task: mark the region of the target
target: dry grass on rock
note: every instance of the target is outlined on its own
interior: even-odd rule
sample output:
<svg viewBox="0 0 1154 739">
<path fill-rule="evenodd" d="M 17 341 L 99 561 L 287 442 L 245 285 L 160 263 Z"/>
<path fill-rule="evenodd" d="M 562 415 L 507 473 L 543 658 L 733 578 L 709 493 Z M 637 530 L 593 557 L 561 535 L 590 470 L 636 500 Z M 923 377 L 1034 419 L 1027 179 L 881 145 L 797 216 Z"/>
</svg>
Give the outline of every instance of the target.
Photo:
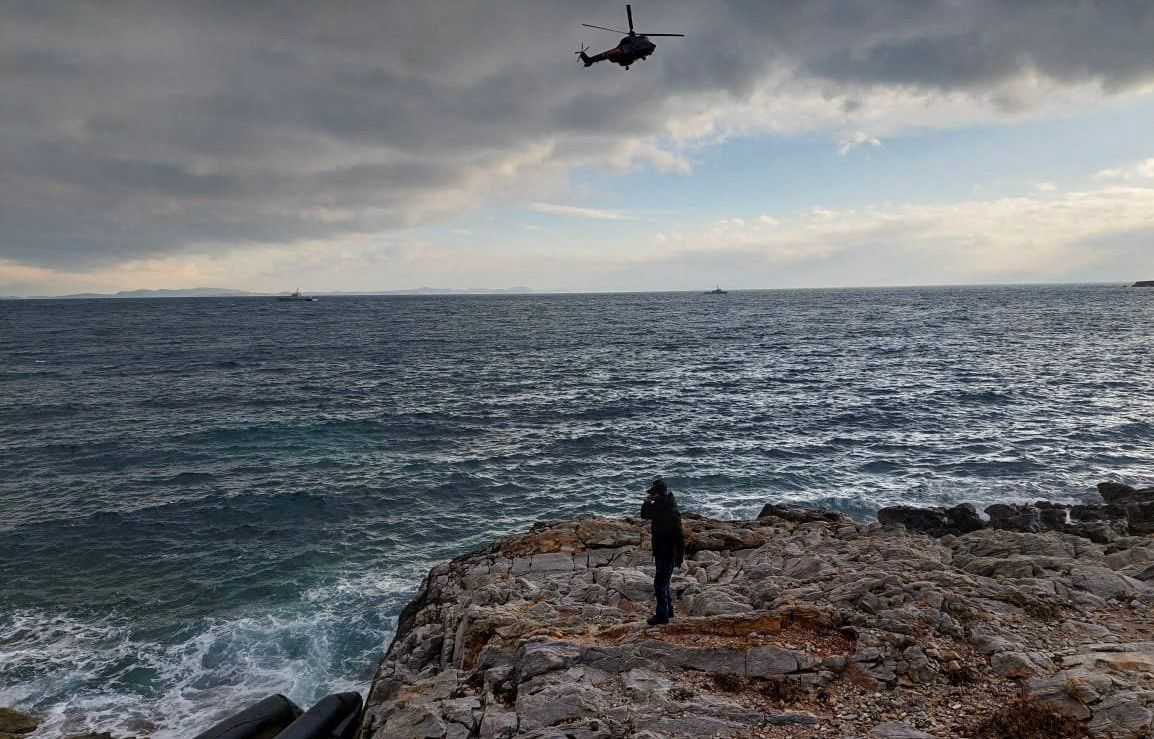
<svg viewBox="0 0 1154 739">
<path fill-rule="evenodd" d="M 1004 705 L 975 727 L 970 735 L 978 739 L 1087 739 L 1091 735 L 1083 722 L 1063 714 L 1053 705 L 1024 695 L 1020 695 Z"/>
</svg>

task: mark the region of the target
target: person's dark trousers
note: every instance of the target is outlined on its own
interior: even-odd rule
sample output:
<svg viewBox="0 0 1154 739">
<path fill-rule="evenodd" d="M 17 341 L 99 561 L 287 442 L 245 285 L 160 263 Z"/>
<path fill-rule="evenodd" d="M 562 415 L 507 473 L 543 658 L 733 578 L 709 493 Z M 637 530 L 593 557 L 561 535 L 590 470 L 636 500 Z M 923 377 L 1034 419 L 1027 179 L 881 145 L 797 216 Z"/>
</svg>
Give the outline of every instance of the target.
<svg viewBox="0 0 1154 739">
<path fill-rule="evenodd" d="M 655 563 L 656 569 L 654 579 L 654 591 L 656 599 L 656 611 L 655 618 L 659 620 L 667 620 L 672 619 L 674 615 L 670 585 L 671 578 L 675 565 L 673 558 L 656 558 Z"/>
</svg>

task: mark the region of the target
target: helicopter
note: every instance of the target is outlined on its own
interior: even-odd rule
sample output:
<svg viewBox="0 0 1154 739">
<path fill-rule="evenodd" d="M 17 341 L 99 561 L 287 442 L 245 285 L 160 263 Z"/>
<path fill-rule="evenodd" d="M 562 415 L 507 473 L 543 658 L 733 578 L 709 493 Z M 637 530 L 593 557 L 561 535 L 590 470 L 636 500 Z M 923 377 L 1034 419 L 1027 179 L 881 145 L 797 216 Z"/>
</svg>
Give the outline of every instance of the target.
<svg viewBox="0 0 1154 739">
<path fill-rule="evenodd" d="M 645 59 L 652 54 L 657 46 L 649 40 L 649 36 L 684 37 L 684 34 L 638 34 L 634 29 L 631 5 L 626 4 L 629 29 L 628 33 L 616 47 L 592 56 L 587 55 L 588 47 L 582 45 L 576 53 L 587 68 L 604 59 L 623 66 L 627 71 L 634 62 Z M 588 24 L 581 24 L 587 27 L 619 33 L 625 32 L 609 28 Z"/>
</svg>

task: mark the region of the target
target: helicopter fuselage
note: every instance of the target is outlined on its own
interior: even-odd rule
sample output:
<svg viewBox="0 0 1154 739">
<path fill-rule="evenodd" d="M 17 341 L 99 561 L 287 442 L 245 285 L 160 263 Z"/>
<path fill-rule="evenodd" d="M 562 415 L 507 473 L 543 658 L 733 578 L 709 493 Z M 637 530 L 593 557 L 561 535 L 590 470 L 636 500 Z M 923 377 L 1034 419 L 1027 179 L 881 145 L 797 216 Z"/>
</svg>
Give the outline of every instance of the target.
<svg viewBox="0 0 1154 739">
<path fill-rule="evenodd" d="M 644 35 L 625 36 L 616 47 L 589 57 L 582 52 L 581 57 L 587 67 L 595 63 L 606 60 L 627 68 L 633 63 L 646 58 L 652 54 L 657 46 Z"/>
</svg>

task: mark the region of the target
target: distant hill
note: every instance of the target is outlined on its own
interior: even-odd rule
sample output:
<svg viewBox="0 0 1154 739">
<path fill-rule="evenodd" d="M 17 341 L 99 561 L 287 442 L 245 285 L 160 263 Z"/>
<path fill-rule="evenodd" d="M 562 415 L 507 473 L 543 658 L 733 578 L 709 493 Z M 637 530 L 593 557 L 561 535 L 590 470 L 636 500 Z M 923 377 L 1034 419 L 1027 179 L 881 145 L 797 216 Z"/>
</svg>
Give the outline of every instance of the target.
<svg viewBox="0 0 1154 739">
<path fill-rule="evenodd" d="M 259 295 L 260 294 L 247 291 L 223 288 L 199 287 L 183 289 L 161 289 L 151 290 L 145 289 L 121 291 L 114 293 L 82 293 L 52 296 L 31 296 L 31 299 L 85 299 L 108 298 L 175 298 L 198 297 L 230 297 Z"/>
<path fill-rule="evenodd" d="M 1138 281 L 1134 283 L 1133 287 L 1154 287 L 1154 280 L 1147 280 L 1143 281 Z"/>
<path fill-rule="evenodd" d="M 521 286 L 506 288 L 475 288 L 459 289 L 422 287 L 410 289 L 382 291 L 355 291 L 349 292 L 337 291 L 322 293 L 314 293 L 320 295 L 437 295 L 460 294 L 528 294 L 536 292 L 532 288 Z"/>
<path fill-rule="evenodd" d="M 129 290 L 112 293 L 81 293 L 52 296 L 31 296 L 27 299 L 96 299 L 119 298 L 178 298 L 201 297 L 234 297 L 267 296 L 272 294 L 224 288 L 199 287 L 183 289 Z M 384 295 L 439 295 L 462 294 L 527 294 L 536 292 L 531 288 L 520 286 L 502 289 L 482 288 L 456 289 L 423 287 L 411 289 L 382 291 L 336 291 L 310 292 L 311 295 L 329 296 Z M 276 294 L 287 295 L 288 291 Z"/>
</svg>

